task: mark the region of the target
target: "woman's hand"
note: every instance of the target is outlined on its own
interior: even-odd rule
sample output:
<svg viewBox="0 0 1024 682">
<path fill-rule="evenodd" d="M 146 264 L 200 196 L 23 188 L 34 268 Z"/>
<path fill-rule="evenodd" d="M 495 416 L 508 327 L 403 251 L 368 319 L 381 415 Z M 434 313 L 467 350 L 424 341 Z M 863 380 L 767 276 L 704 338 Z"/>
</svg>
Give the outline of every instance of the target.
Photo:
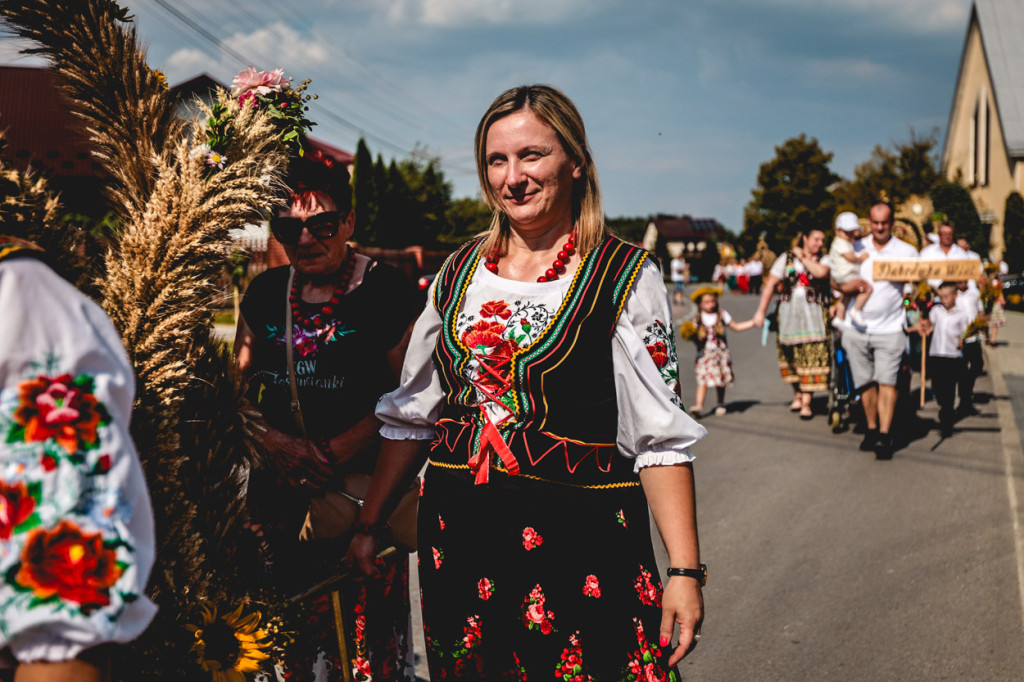
<svg viewBox="0 0 1024 682">
<path fill-rule="evenodd" d="M 681 576 L 671 576 L 665 587 L 662 600 L 662 618 L 659 643 L 662 648 L 667 647 L 672 638 L 675 625 L 679 626 L 679 642 L 668 661 L 669 668 L 674 666 L 697 645 L 698 639 L 694 635 L 699 634 L 704 616 L 702 592 L 699 582 L 693 578 Z"/>
<path fill-rule="evenodd" d="M 278 472 L 280 478 L 287 484 L 298 487 L 307 487 L 319 490 L 329 482 L 333 474 L 326 456 L 322 453 L 307 439 L 286 434 L 268 426 L 262 440 L 263 445 L 266 449 L 270 460 Z"/>
<path fill-rule="evenodd" d="M 790 250 L 796 258 L 802 261 L 807 257 L 807 255 L 803 247 L 799 246 L 795 246 Z"/>
<path fill-rule="evenodd" d="M 754 315 L 751 321 L 753 322 L 753 326 L 760 328 L 764 326 L 763 325 L 765 320 L 765 314 L 759 311 L 754 314 Z"/>
<path fill-rule="evenodd" d="M 377 541 L 373 535 L 365 534 L 356 534 L 351 543 L 345 558 L 345 563 L 354 563 L 365 576 L 372 578 L 379 577 L 379 571 L 376 565 Z"/>
</svg>

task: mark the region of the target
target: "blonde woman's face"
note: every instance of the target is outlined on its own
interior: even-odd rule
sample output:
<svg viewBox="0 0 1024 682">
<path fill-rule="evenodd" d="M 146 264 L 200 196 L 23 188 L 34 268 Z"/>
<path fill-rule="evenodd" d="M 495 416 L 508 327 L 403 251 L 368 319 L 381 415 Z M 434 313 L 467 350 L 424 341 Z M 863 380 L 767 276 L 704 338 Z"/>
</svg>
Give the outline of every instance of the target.
<svg viewBox="0 0 1024 682">
<path fill-rule="evenodd" d="M 488 184 L 497 200 L 499 209 L 508 216 L 511 226 L 520 233 L 539 234 L 565 226 L 565 232 L 572 228 L 572 193 L 574 181 L 582 177 L 582 167 L 566 153 L 554 129 L 528 110 L 521 110 L 495 121 L 487 131 L 485 151 Z"/>
</svg>

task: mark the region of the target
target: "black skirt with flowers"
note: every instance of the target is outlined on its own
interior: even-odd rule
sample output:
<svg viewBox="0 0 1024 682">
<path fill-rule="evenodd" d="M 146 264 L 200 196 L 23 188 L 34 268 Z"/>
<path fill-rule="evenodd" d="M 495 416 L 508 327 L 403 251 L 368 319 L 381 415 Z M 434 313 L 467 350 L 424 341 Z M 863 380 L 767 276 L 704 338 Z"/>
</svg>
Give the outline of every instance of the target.
<svg viewBox="0 0 1024 682">
<path fill-rule="evenodd" d="M 669 651 L 658 648 L 662 588 L 653 554 L 647 503 L 639 485 L 602 489 L 578 487 L 491 470 L 490 483 L 476 486 L 469 470 L 439 462 L 436 451 L 424 480 L 419 519 L 420 579 L 423 596 L 423 615 L 431 679 L 538 680 L 678 680 L 677 672 L 666 667 Z"/>
</svg>

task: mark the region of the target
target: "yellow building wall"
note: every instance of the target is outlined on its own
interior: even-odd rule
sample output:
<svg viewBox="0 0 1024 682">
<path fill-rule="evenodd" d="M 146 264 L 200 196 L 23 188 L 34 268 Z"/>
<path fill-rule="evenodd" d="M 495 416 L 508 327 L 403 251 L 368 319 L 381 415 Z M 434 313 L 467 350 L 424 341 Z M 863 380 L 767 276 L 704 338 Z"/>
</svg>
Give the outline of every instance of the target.
<svg viewBox="0 0 1024 682">
<path fill-rule="evenodd" d="M 1021 163 L 1008 158 L 978 24 L 974 22 L 971 27 L 961 67 L 959 90 L 955 93 L 954 108 L 948 133 L 943 172 L 947 179 L 960 181 L 969 187 L 979 214 L 992 220 L 989 249 L 982 245 L 972 245 L 973 249 L 985 256 L 986 249 L 992 258 L 1000 259 L 1004 248 L 1003 225 L 1006 199 L 1011 191 L 1022 191 L 1021 183 L 1024 170 Z M 989 110 L 988 125 L 988 171 L 985 184 L 981 184 L 980 168 L 975 168 L 972 176 L 971 159 L 974 135 L 972 120 L 978 101 L 985 101 Z"/>
</svg>

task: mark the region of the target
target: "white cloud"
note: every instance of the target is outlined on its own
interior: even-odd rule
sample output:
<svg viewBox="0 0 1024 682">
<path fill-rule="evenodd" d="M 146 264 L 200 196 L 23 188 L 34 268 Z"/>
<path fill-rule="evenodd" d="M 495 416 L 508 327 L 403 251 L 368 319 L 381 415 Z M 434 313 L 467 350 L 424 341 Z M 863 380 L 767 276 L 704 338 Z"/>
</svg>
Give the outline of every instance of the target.
<svg viewBox="0 0 1024 682">
<path fill-rule="evenodd" d="M 379 4 L 392 23 L 419 22 L 427 26 L 450 28 L 461 28 L 483 25 L 539 25 L 557 23 L 574 17 L 578 18 L 593 11 L 597 5 L 604 3 L 600 0 L 383 0 Z"/>
<path fill-rule="evenodd" d="M 836 12 L 849 15 L 860 15 L 871 19 L 873 23 L 901 32 L 920 34 L 933 34 L 965 30 L 970 9 L 971 0 L 900 0 L 896 2 L 889 0 L 756 0 L 759 6 L 771 5 L 820 12 Z"/>
</svg>

